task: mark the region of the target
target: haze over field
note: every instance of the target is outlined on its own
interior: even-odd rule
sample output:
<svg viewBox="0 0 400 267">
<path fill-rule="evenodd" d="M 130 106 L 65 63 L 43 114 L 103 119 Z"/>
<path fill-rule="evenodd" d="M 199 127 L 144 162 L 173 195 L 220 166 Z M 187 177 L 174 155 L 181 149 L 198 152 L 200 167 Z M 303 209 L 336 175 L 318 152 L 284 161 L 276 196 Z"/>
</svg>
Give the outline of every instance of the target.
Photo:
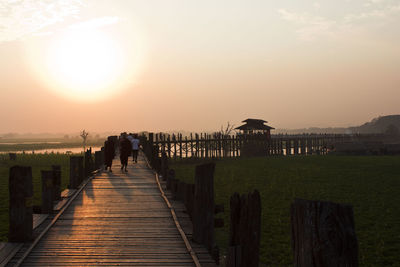
<svg viewBox="0 0 400 267">
<path fill-rule="evenodd" d="M 360 125 L 380 115 L 400 114 L 400 104 L 400 4 L 398 0 L 278 1 L 195 1 L 161 0 L 135 1 L 69 0 L 6 0 L 0 2 L 0 133 L 13 132 L 76 132 L 82 129 L 95 132 L 134 130 L 167 131 L 171 130 L 204 131 L 217 130 L 228 121 L 237 124 L 245 118 L 264 118 L 275 128 L 342 127 Z"/>
</svg>

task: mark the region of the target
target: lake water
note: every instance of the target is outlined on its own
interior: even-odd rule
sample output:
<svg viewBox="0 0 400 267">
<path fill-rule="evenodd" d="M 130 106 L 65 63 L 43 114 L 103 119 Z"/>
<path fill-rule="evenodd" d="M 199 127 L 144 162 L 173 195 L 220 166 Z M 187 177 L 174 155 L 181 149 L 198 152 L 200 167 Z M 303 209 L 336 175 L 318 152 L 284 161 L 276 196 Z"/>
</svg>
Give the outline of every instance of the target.
<svg viewBox="0 0 400 267">
<path fill-rule="evenodd" d="M 12 153 L 20 153 L 33 154 L 31 153 L 40 154 L 51 154 L 49 153 L 62 154 L 71 153 L 75 154 L 83 152 L 83 148 L 81 147 L 68 147 L 66 148 L 56 148 L 40 149 L 32 151 L 27 150 L 23 151 L 24 150 L 8 151 L 0 152 L 1 153 L 7 153 L 5 154 Z M 101 147 L 100 146 L 96 146 L 92 147 L 92 154 L 93 152 L 101 150 Z"/>
</svg>

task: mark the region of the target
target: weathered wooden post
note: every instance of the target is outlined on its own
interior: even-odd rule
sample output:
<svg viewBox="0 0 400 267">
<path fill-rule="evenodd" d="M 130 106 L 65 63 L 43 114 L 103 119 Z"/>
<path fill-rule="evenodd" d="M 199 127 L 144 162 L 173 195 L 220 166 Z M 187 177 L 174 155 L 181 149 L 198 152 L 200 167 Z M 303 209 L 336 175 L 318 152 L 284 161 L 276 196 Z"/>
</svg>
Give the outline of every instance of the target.
<svg viewBox="0 0 400 267">
<path fill-rule="evenodd" d="M 41 209 L 42 213 L 47 214 L 49 214 L 53 212 L 53 208 L 54 192 L 53 188 L 54 172 L 52 171 L 43 171 L 42 169 L 41 173 L 42 183 L 42 202 Z"/>
<path fill-rule="evenodd" d="M 102 151 L 95 151 L 95 170 L 97 170 L 101 169 L 104 161 L 102 161 Z"/>
<path fill-rule="evenodd" d="M 303 136 L 300 140 L 300 149 L 301 155 L 306 155 L 306 144 L 305 139 Z"/>
<path fill-rule="evenodd" d="M 294 144 L 293 142 L 294 151 L 294 155 L 298 155 L 299 153 L 299 140 L 300 139 L 296 138 L 293 140 Z"/>
<path fill-rule="evenodd" d="M 31 167 L 17 166 L 10 167 L 9 180 L 9 229 L 8 242 L 24 242 L 32 240 L 33 216 L 33 195 L 32 172 Z"/>
<path fill-rule="evenodd" d="M 248 267 L 258 266 L 259 262 L 259 252 L 261 228 L 261 201 L 259 193 L 256 189 L 254 192 L 247 195 L 243 195 L 240 197 L 238 193 L 234 193 L 231 197 L 230 202 L 231 209 L 230 222 L 230 229 L 229 244 L 227 262 L 228 267 Z"/>
<path fill-rule="evenodd" d="M 166 152 L 164 152 L 162 153 L 161 162 L 161 172 L 162 178 L 164 181 L 167 180 L 168 170 L 168 158 Z"/>
<path fill-rule="evenodd" d="M 195 191 L 194 198 L 193 221 L 193 240 L 198 243 L 203 244 L 211 251 L 215 245 L 214 232 L 214 175 L 215 163 L 209 163 L 196 166 L 195 175 Z"/>
<path fill-rule="evenodd" d="M 56 200 L 60 200 L 61 198 L 61 166 L 59 165 L 52 165 L 53 177 L 53 193 L 54 191 L 53 199 Z"/>
<path fill-rule="evenodd" d="M 104 146 L 102 147 L 101 148 L 101 155 L 100 153 L 101 157 L 101 169 L 105 168 L 104 167 L 105 157 L 105 150 Z"/>
<path fill-rule="evenodd" d="M 84 157 L 85 165 L 84 164 L 85 177 L 90 177 L 93 170 L 93 164 L 92 153 L 91 148 L 86 150 Z"/>
<path fill-rule="evenodd" d="M 78 188 L 79 184 L 82 182 L 83 178 L 83 157 L 81 156 L 71 156 L 70 159 L 70 178 L 69 187 L 70 189 L 74 189 Z"/>
<path fill-rule="evenodd" d="M 310 201 L 309 200 L 295 199 L 291 207 L 292 243 L 294 255 L 294 267 L 322 267 L 345 266 L 351 267 L 358 266 L 358 245 L 354 227 L 353 210 L 350 205 L 343 205 L 330 202 Z"/>
<path fill-rule="evenodd" d="M 291 155 L 291 140 L 289 139 L 287 139 L 285 143 L 286 153 L 286 155 Z"/>
</svg>

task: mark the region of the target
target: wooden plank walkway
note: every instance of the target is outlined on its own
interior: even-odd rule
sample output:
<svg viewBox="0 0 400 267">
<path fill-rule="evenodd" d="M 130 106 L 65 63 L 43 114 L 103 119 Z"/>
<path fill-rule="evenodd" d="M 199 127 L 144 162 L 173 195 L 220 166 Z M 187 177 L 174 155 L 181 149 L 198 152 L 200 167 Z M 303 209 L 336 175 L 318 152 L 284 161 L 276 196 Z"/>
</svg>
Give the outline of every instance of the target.
<svg viewBox="0 0 400 267">
<path fill-rule="evenodd" d="M 143 158 L 139 156 L 139 162 L 135 165 L 130 160 L 127 173 L 121 171 L 119 161 L 114 160 L 113 173 L 103 172 L 90 181 L 23 262 L 21 266 L 116 266 L 194 266 L 194 262 L 187 249 L 182 238 L 179 233 L 173 220 L 169 209 L 161 196 L 152 171 L 148 169 Z M 193 249 L 200 253 L 205 261 L 204 266 L 214 266 L 206 250 L 200 246 Z M 9 267 L 14 265 L 23 252 L 21 250 L 13 260 L 9 262 Z"/>
</svg>

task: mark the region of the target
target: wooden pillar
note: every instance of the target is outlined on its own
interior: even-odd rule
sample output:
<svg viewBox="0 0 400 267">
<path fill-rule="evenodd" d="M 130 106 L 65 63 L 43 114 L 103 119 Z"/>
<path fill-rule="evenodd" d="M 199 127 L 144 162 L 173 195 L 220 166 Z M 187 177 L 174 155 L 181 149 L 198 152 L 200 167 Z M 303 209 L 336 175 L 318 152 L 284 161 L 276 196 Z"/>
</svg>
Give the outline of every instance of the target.
<svg viewBox="0 0 400 267">
<path fill-rule="evenodd" d="M 168 158 L 166 152 L 164 152 L 162 153 L 161 162 L 161 171 L 162 179 L 165 181 L 167 178 L 168 166 Z"/>
<path fill-rule="evenodd" d="M 56 200 L 61 200 L 61 166 L 59 165 L 52 165 L 53 177 L 53 193 L 54 191 L 53 199 Z"/>
<path fill-rule="evenodd" d="M 69 187 L 70 189 L 74 189 L 78 188 L 79 184 L 82 182 L 83 178 L 83 157 L 81 156 L 71 156 L 70 159 L 70 178 Z"/>
<path fill-rule="evenodd" d="M 259 192 L 257 190 L 247 195 L 243 195 L 240 197 L 238 193 L 234 193 L 231 197 L 230 202 L 230 209 L 231 211 L 230 220 L 229 245 L 228 250 L 227 267 L 251 267 L 258 266 L 259 262 L 260 241 L 261 231 L 261 200 Z"/>
<path fill-rule="evenodd" d="M 208 135 L 206 134 L 204 134 L 204 148 L 205 158 L 208 158 L 209 156 L 209 144 Z"/>
<path fill-rule="evenodd" d="M 185 152 L 185 158 L 188 158 L 189 147 L 188 149 L 189 146 L 189 143 L 188 138 L 189 137 L 185 136 L 185 149 L 186 147 Z"/>
<path fill-rule="evenodd" d="M 8 242 L 24 242 L 32 240 L 33 216 L 33 195 L 32 172 L 31 167 L 17 166 L 10 167 L 9 180 L 9 229 Z"/>
<path fill-rule="evenodd" d="M 294 144 L 293 143 L 294 151 L 294 155 L 297 155 L 299 151 L 299 141 L 297 138 L 293 140 Z"/>
<path fill-rule="evenodd" d="M 182 134 L 179 134 L 179 138 L 180 146 L 179 144 L 180 150 L 179 157 L 182 158 L 182 156 L 183 150 L 182 152 L 183 148 L 182 139 Z"/>
<path fill-rule="evenodd" d="M 97 170 L 101 169 L 104 161 L 102 161 L 102 157 L 101 153 L 103 152 L 99 151 L 95 151 L 95 170 Z"/>
<path fill-rule="evenodd" d="M 47 214 L 49 214 L 53 212 L 53 200 L 54 196 L 53 183 L 53 171 L 43 171 L 42 169 L 41 173 L 42 183 L 42 202 L 41 209 L 42 213 Z"/>
<path fill-rule="evenodd" d="M 291 141 L 292 140 L 288 139 L 286 141 L 286 155 L 291 155 Z"/>
<path fill-rule="evenodd" d="M 172 140 L 174 144 L 174 159 L 176 159 L 177 155 L 177 144 L 175 134 L 174 135 L 173 133 Z"/>
<path fill-rule="evenodd" d="M 193 220 L 193 240 L 198 243 L 203 244 L 211 251 L 215 245 L 214 228 L 214 177 L 215 163 L 209 163 L 196 166 L 195 175 L 195 192 L 194 197 Z"/>
<path fill-rule="evenodd" d="M 167 140 L 167 149 L 168 153 L 167 151 L 168 155 L 168 158 L 171 158 L 171 142 L 170 135 L 168 135 Z"/>
<path fill-rule="evenodd" d="M 85 165 L 84 164 L 85 177 L 90 177 L 93 170 L 93 161 L 92 157 L 91 148 L 86 150 L 84 157 Z"/>
<path fill-rule="evenodd" d="M 291 207 L 292 242 L 294 255 L 294 267 L 318 267 L 349 266 L 349 267 L 358 266 L 358 245 L 354 227 L 353 210 L 351 206 L 338 204 L 330 202 L 324 202 L 296 199 Z"/>
<path fill-rule="evenodd" d="M 303 138 L 301 139 L 300 140 L 300 145 L 301 155 L 306 155 L 306 148 L 305 139 Z"/>
</svg>

